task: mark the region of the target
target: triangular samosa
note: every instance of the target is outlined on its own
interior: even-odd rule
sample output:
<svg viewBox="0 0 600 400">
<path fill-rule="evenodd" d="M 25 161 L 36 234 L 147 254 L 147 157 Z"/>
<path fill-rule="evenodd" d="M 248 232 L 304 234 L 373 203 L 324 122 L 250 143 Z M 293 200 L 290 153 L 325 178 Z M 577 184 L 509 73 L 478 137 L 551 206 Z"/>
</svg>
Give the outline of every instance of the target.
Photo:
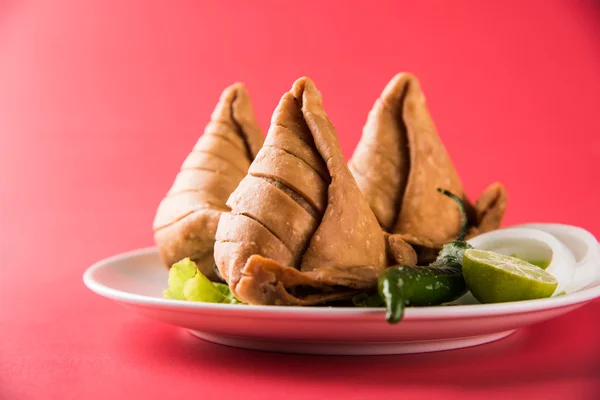
<svg viewBox="0 0 600 400">
<path fill-rule="evenodd" d="M 461 214 L 453 201 L 437 192 L 437 187 L 448 190 L 463 198 L 469 214 L 470 236 L 498 228 L 506 208 L 506 191 L 500 183 L 494 183 L 485 190 L 474 206 L 470 204 L 465 194 L 461 181 L 445 148 L 438 135 L 427 106 L 425 97 L 417 80 L 412 74 L 400 73 L 390 81 L 370 111 L 362 136 L 348 165 L 362 192 L 369 203 L 383 229 L 394 237 L 397 245 L 403 240 L 418 248 L 436 249 L 455 238 L 459 232 Z"/>
<path fill-rule="evenodd" d="M 247 173 L 248 167 L 262 146 L 264 136 L 256 121 L 250 99 L 243 84 L 237 83 L 224 90 L 207 126 L 192 151 L 185 160 L 171 188 L 158 207 L 154 222 L 154 235 L 162 260 L 168 267 L 186 257 L 196 262 L 201 272 L 212 280 L 219 279 L 214 267 L 213 250 L 217 226 L 221 213 L 229 210 L 225 202 Z"/>
<path fill-rule="evenodd" d="M 272 117 L 271 124 L 265 143 L 250 167 L 248 173 L 227 201 L 231 211 L 222 213 L 216 236 L 215 260 L 221 276 L 227 281 L 232 292 L 241 300 L 250 304 L 309 305 L 350 297 L 357 292 L 375 288 L 378 274 L 386 267 L 386 251 L 383 233 L 374 214 L 359 189 L 347 166 L 341 150 L 336 132 L 323 108 L 321 95 L 311 80 L 305 77 L 296 81 L 291 90 L 283 96 Z"/>
</svg>

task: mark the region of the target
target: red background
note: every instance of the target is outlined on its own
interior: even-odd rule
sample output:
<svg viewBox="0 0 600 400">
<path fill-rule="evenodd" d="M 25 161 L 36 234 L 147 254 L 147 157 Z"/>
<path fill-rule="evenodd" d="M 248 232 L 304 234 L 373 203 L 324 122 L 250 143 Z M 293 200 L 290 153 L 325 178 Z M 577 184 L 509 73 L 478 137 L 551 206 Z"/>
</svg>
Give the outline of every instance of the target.
<svg viewBox="0 0 600 400">
<path fill-rule="evenodd" d="M 280 355 L 232 349 L 202 342 L 173 327 L 145 319 L 89 292 L 80 281 L 84 269 L 99 258 L 152 243 L 151 224 L 156 207 L 188 151 L 199 136 L 222 89 L 238 79 L 247 83 L 261 125 L 266 131 L 273 108 L 299 75 L 311 76 L 323 94 L 326 110 L 338 130 L 345 154 L 350 157 L 369 109 L 385 84 L 397 71 L 411 71 L 420 78 L 437 126 L 472 197 L 495 179 L 505 183 L 511 197 L 505 224 L 536 221 L 554 221 L 580 225 L 600 236 L 598 205 L 600 161 L 600 4 L 590 1 L 433 2 L 269 1 L 18 1 L 0 1 L 0 399 L 123 398 L 127 396 L 262 399 L 277 395 L 297 398 L 389 396 L 461 398 L 594 398 L 600 391 L 600 303 L 595 302 L 561 318 L 527 329 L 505 341 L 472 349 L 425 355 L 351 358 Z"/>
</svg>

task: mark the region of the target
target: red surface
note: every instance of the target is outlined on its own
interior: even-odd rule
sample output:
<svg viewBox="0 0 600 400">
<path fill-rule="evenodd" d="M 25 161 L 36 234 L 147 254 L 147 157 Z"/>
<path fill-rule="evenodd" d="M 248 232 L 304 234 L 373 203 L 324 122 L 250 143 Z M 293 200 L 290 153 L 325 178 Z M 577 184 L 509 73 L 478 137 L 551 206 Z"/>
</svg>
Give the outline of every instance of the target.
<svg viewBox="0 0 600 400">
<path fill-rule="evenodd" d="M 184 157 L 201 132 L 222 88 L 238 79 L 247 82 L 261 124 L 266 130 L 272 110 L 294 79 L 304 74 L 312 77 L 323 94 L 326 108 L 339 133 L 346 156 L 351 154 L 374 99 L 394 73 L 405 70 L 419 75 L 439 130 L 472 197 L 495 179 L 505 183 L 511 196 L 505 224 L 533 221 L 556 221 L 580 225 L 600 236 L 598 171 L 600 166 L 600 7 L 593 1 L 461 2 L 289 2 L 238 2 L 56 1 L 52 2 L 3 0 L 0 9 L 0 398 L 7 399 L 181 398 L 269 398 L 276 395 L 292 398 L 460 398 L 600 398 L 600 302 L 592 303 L 564 317 L 531 328 L 504 342 L 467 350 L 426 355 L 354 358 L 281 355 L 231 349 L 193 339 L 179 329 L 142 318 L 87 291 L 80 278 L 87 265 L 106 256 L 152 243 L 151 223 L 155 209 Z"/>
</svg>

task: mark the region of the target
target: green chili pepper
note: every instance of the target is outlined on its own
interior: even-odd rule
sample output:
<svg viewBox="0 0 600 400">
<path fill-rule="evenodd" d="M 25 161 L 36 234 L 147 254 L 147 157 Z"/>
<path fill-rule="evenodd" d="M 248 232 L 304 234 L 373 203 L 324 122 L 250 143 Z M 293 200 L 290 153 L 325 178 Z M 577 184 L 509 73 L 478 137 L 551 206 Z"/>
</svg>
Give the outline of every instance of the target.
<svg viewBox="0 0 600 400">
<path fill-rule="evenodd" d="M 395 324 L 403 318 L 405 305 L 424 306 L 437 305 L 455 300 L 466 293 L 467 289 L 462 273 L 462 262 L 464 251 L 473 247 L 464 241 L 467 231 L 468 223 L 464 205 L 459 197 L 444 189 L 438 189 L 439 192 L 455 200 L 461 212 L 462 220 L 460 231 L 456 240 L 443 246 L 435 261 L 428 266 L 409 266 L 401 265 L 386 269 L 378 278 L 378 292 L 386 307 L 386 318 L 389 324 Z"/>
<path fill-rule="evenodd" d="M 402 265 L 386 269 L 379 277 L 378 282 L 379 294 L 386 304 L 386 318 L 389 323 L 393 324 L 398 322 L 402 319 L 405 306 L 409 305 L 416 306 L 428 306 L 437 305 L 457 299 L 466 292 L 466 285 L 461 271 L 452 268 L 424 266 L 410 266 Z"/>
<path fill-rule="evenodd" d="M 445 244 L 442 248 L 434 262 L 429 265 L 437 267 L 442 267 L 444 266 L 462 269 L 462 262 L 465 250 L 472 248 L 473 247 L 464 241 L 467 233 L 468 223 L 466 212 L 461 199 L 454 194 L 444 189 L 438 188 L 437 190 L 441 193 L 455 200 L 459 207 L 461 214 L 462 222 L 458 237 L 453 242 Z"/>
</svg>

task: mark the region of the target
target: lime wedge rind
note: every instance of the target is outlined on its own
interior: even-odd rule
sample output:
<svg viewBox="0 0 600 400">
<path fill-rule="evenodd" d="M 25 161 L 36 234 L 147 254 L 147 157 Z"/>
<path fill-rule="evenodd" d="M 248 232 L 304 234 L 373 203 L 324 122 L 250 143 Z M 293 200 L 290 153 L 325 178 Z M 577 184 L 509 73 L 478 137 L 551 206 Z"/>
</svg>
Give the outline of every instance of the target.
<svg viewBox="0 0 600 400">
<path fill-rule="evenodd" d="M 520 259 L 485 250 L 471 249 L 465 252 L 463 263 L 463 273 L 468 286 L 474 297 L 482 303 L 495 303 L 538 299 L 552 296 L 559 283 L 555 277 L 541 268 Z"/>
<path fill-rule="evenodd" d="M 544 269 L 558 280 L 554 296 L 564 291 L 571 292 L 569 289 L 575 273 L 576 263 L 575 256 L 567 246 L 550 233 L 531 227 L 508 227 L 481 234 L 476 236 L 467 242 L 477 249 L 488 250 L 503 254 L 515 254 L 523 260 L 545 260 L 549 262 Z"/>
<path fill-rule="evenodd" d="M 552 274 L 543 272 L 544 270 L 540 267 L 518 258 L 506 256 L 501 254 L 480 250 L 473 251 L 470 251 L 470 256 L 473 260 L 484 263 L 487 263 L 490 267 L 500 269 L 515 275 L 519 275 L 524 276 L 530 279 L 539 280 L 550 283 L 558 283 L 558 280 Z M 486 254 L 483 257 L 482 254 Z"/>
</svg>

